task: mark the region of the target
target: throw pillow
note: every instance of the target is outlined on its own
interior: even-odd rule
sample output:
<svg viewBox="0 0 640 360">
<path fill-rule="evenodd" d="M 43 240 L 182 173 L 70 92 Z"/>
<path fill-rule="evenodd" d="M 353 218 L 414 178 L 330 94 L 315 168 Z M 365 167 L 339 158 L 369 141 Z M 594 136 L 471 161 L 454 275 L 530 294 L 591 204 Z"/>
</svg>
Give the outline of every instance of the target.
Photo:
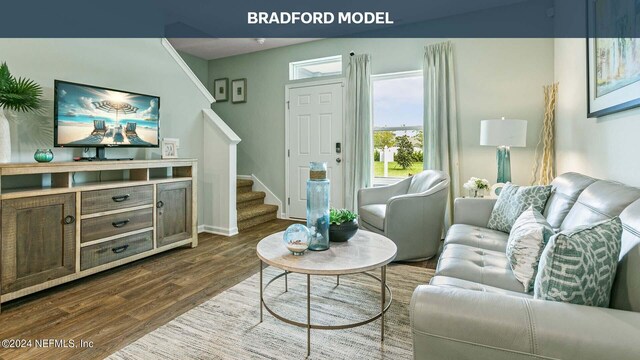
<svg viewBox="0 0 640 360">
<path fill-rule="evenodd" d="M 534 298 L 593 306 L 608 307 L 610 299 L 610 294 L 616 271 L 621 247 L 622 224 L 619 218 L 615 218 L 595 224 L 561 232 L 550 239 L 540 259 L 539 267 L 534 286 Z"/>
<path fill-rule="evenodd" d="M 524 291 L 528 292 L 532 289 L 538 267 L 538 263 L 543 250 L 549 239 L 554 233 L 552 228 L 541 213 L 532 207 L 530 207 L 522 213 L 515 222 L 510 233 L 507 244 L 506 253 L 509 262 L 515 276 L 524 286 Z"/>
<path fill-rule="evenodd" d="M 517 219 L 527 208 L 531 207 L 538 212 L 542 213 L 551 192 L 551 186 L 519 186 L 507 183 L 500 193 L 489 219 L 488 228 L 509 233 L 513 225 Z"/>
</svg>

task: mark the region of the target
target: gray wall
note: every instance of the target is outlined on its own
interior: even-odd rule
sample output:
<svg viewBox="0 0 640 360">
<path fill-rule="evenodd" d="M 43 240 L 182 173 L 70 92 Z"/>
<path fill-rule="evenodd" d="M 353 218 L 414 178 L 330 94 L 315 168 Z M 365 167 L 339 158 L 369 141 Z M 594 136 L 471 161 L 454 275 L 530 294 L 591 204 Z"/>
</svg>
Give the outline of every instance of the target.
<svg viewBox="0 0 640 360">
<path fill-rule="evenodd" d="M 342 54 L 345 67 L 347 63 L 349 51 L 372 54 L 372 74 L 378 74 L 421 69 L 425 45 L 439 40 L 433 39 L 329 39 L 209 61 L 209 79 L 227 77 L 231 80 L 237 78 L 248 78 L 247 103 L 235 104 L 228 102 L 214 104 L 213 108 L 243 140 L 238 146 L 238 174 L 256 174 L 281 200 L 285 201 L 285 137 L 285 115 L 284 111 L 285 85 L 291 83 L 288 79 L 288 64 L 292 61 Z M 456 62 L 459 114 L 462 152 L 460 162 L 463 180 L 475 176 L 487 178 L 491 183 L 496 181 L 495 148 L 479 146 L 479 120 L 503 116 L 529 120 L 528 148 L 513 148 L 512 159 L 513 182 L 528 183 L 533 165 L 533 156 L 544 112 L 542 85 L 553 83 L 553 39 L 454 39 Z"/>
<path fill-rule="evenodd" d="M 202 119 L 201 110 L 210 106 L 208 101 L 165 49 L 159 39 L 0 39 L 0 61 L 6 61 L 14 75 L 27 77 L 42 85 L 44 89 L 45 107 L 40 115 L 20 114 L 11 117 L 13 162 L 33 162 L 33 154 L 36 148 L 53 148 L 53 91 L 54 79 L 64 80 L 161 96 L 160 117 L 161 137 L 180 138 L 179 157 L 202 159 Z M 160 158 L 160 150 L 155 149 L 107 149 L 107 157 Z M 82 154 L 82 149 L 67 149 L 55 148 L 55 161 L 67 161 Z M 200 193 L 199 214 L 202 219 L 202 193 Z"/>
</svg>

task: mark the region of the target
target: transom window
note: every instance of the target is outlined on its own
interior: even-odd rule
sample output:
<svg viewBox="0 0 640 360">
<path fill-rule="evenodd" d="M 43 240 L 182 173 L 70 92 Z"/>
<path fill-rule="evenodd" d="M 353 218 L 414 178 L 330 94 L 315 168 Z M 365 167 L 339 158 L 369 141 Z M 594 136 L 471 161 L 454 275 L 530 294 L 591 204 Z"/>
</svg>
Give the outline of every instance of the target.
<svg viewBox="0 0 640 360">
<path fill-rule="evenodd" d="M 410 71 L 372 76 L 374 159 L 374 185 L 384 185 L 393 183 L 422 171 L 423 167 L 423 71 Z"/>
<path fill-rule="evenodd" d="M 296 80 L 321 77 L 341 75 L 342 73 L 342 55 L 335 55 L 337 56 L 332 56 L 294 62 L 289 62 L 289 80 Z"/>
</svg>

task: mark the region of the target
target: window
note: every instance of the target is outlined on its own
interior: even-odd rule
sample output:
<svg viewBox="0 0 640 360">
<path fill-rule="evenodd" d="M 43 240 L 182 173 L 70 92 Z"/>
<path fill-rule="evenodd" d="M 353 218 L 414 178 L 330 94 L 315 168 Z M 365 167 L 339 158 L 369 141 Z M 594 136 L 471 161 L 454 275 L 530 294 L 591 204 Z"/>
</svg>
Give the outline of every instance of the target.
<svg viewBox="0 0 640 360">
<path fill-rule="evenodd" d="M 333 56 L 308 60 L 293 62 L 289 63 L 289 80 L 297 80 L 310 78 L 340 75 L 342 74 L 342 58 L 341 54 L 336 56 Z"/>
<path fill-rule="evenodd" d="M 405 72 L 372 76 L 372 84 L 374 143 L 374 185 L 387 185 L 422 171 L 423 167 L 423 82 L 422 71 Z"/>
</svg>

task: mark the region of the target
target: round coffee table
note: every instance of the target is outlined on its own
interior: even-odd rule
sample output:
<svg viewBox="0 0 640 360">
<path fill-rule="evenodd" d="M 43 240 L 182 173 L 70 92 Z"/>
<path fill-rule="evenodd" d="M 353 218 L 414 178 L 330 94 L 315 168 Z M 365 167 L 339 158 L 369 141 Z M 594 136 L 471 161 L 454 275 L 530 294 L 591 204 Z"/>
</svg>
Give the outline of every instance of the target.
<svg viewBox="0 0 640 360">
<path fill-rule="evenodd" d="M 263 307 L 277 319 L 292 325 L 307 328 L 307 356 L 310 356 L 310 337 L 311 329 L 344 329 L 360 326 L 381 318 L 381 341 L 384 341 L 384 315 L 391 305 L 392 299 L 392 293 L 386 282 L 386 266 L 395 259 L 397 252 L 397 247 L 391 240 L 381 235 L 360 229 L 349 241 L 340 243 L 332 242 L 329 249 L 324 251 L 307 251 L 301 256 L 293 256 L 283 244 L 283 232 L 273 234 L 261 240 L 257 246 L 257 254 L 260 259 L 260 323 L 263 319 Z M 379 281 L 381 285 L 381 303 L 380 312 L 368 319 L 354 323 L 342 325 L 325 325 L 311 324 L 311 275 L 335 276 L 339 286 L 339 275 L 363 273 Z M 303 323 L 288 319 L 272 310 L 264 300 L 263 291 L 272 283 L 278 279 L 285 277 L 285 293 L 288 289 L 287 277 L 289 273 L 305 274 L 307 278 L 307 322 Z M 272 279 L 263 287 L 263 263 L 285 271 Z M 381 268 L 381 278 L 365 272 Z M 388 302 L 386 296 L 389 291 Z"/>
</svg>

